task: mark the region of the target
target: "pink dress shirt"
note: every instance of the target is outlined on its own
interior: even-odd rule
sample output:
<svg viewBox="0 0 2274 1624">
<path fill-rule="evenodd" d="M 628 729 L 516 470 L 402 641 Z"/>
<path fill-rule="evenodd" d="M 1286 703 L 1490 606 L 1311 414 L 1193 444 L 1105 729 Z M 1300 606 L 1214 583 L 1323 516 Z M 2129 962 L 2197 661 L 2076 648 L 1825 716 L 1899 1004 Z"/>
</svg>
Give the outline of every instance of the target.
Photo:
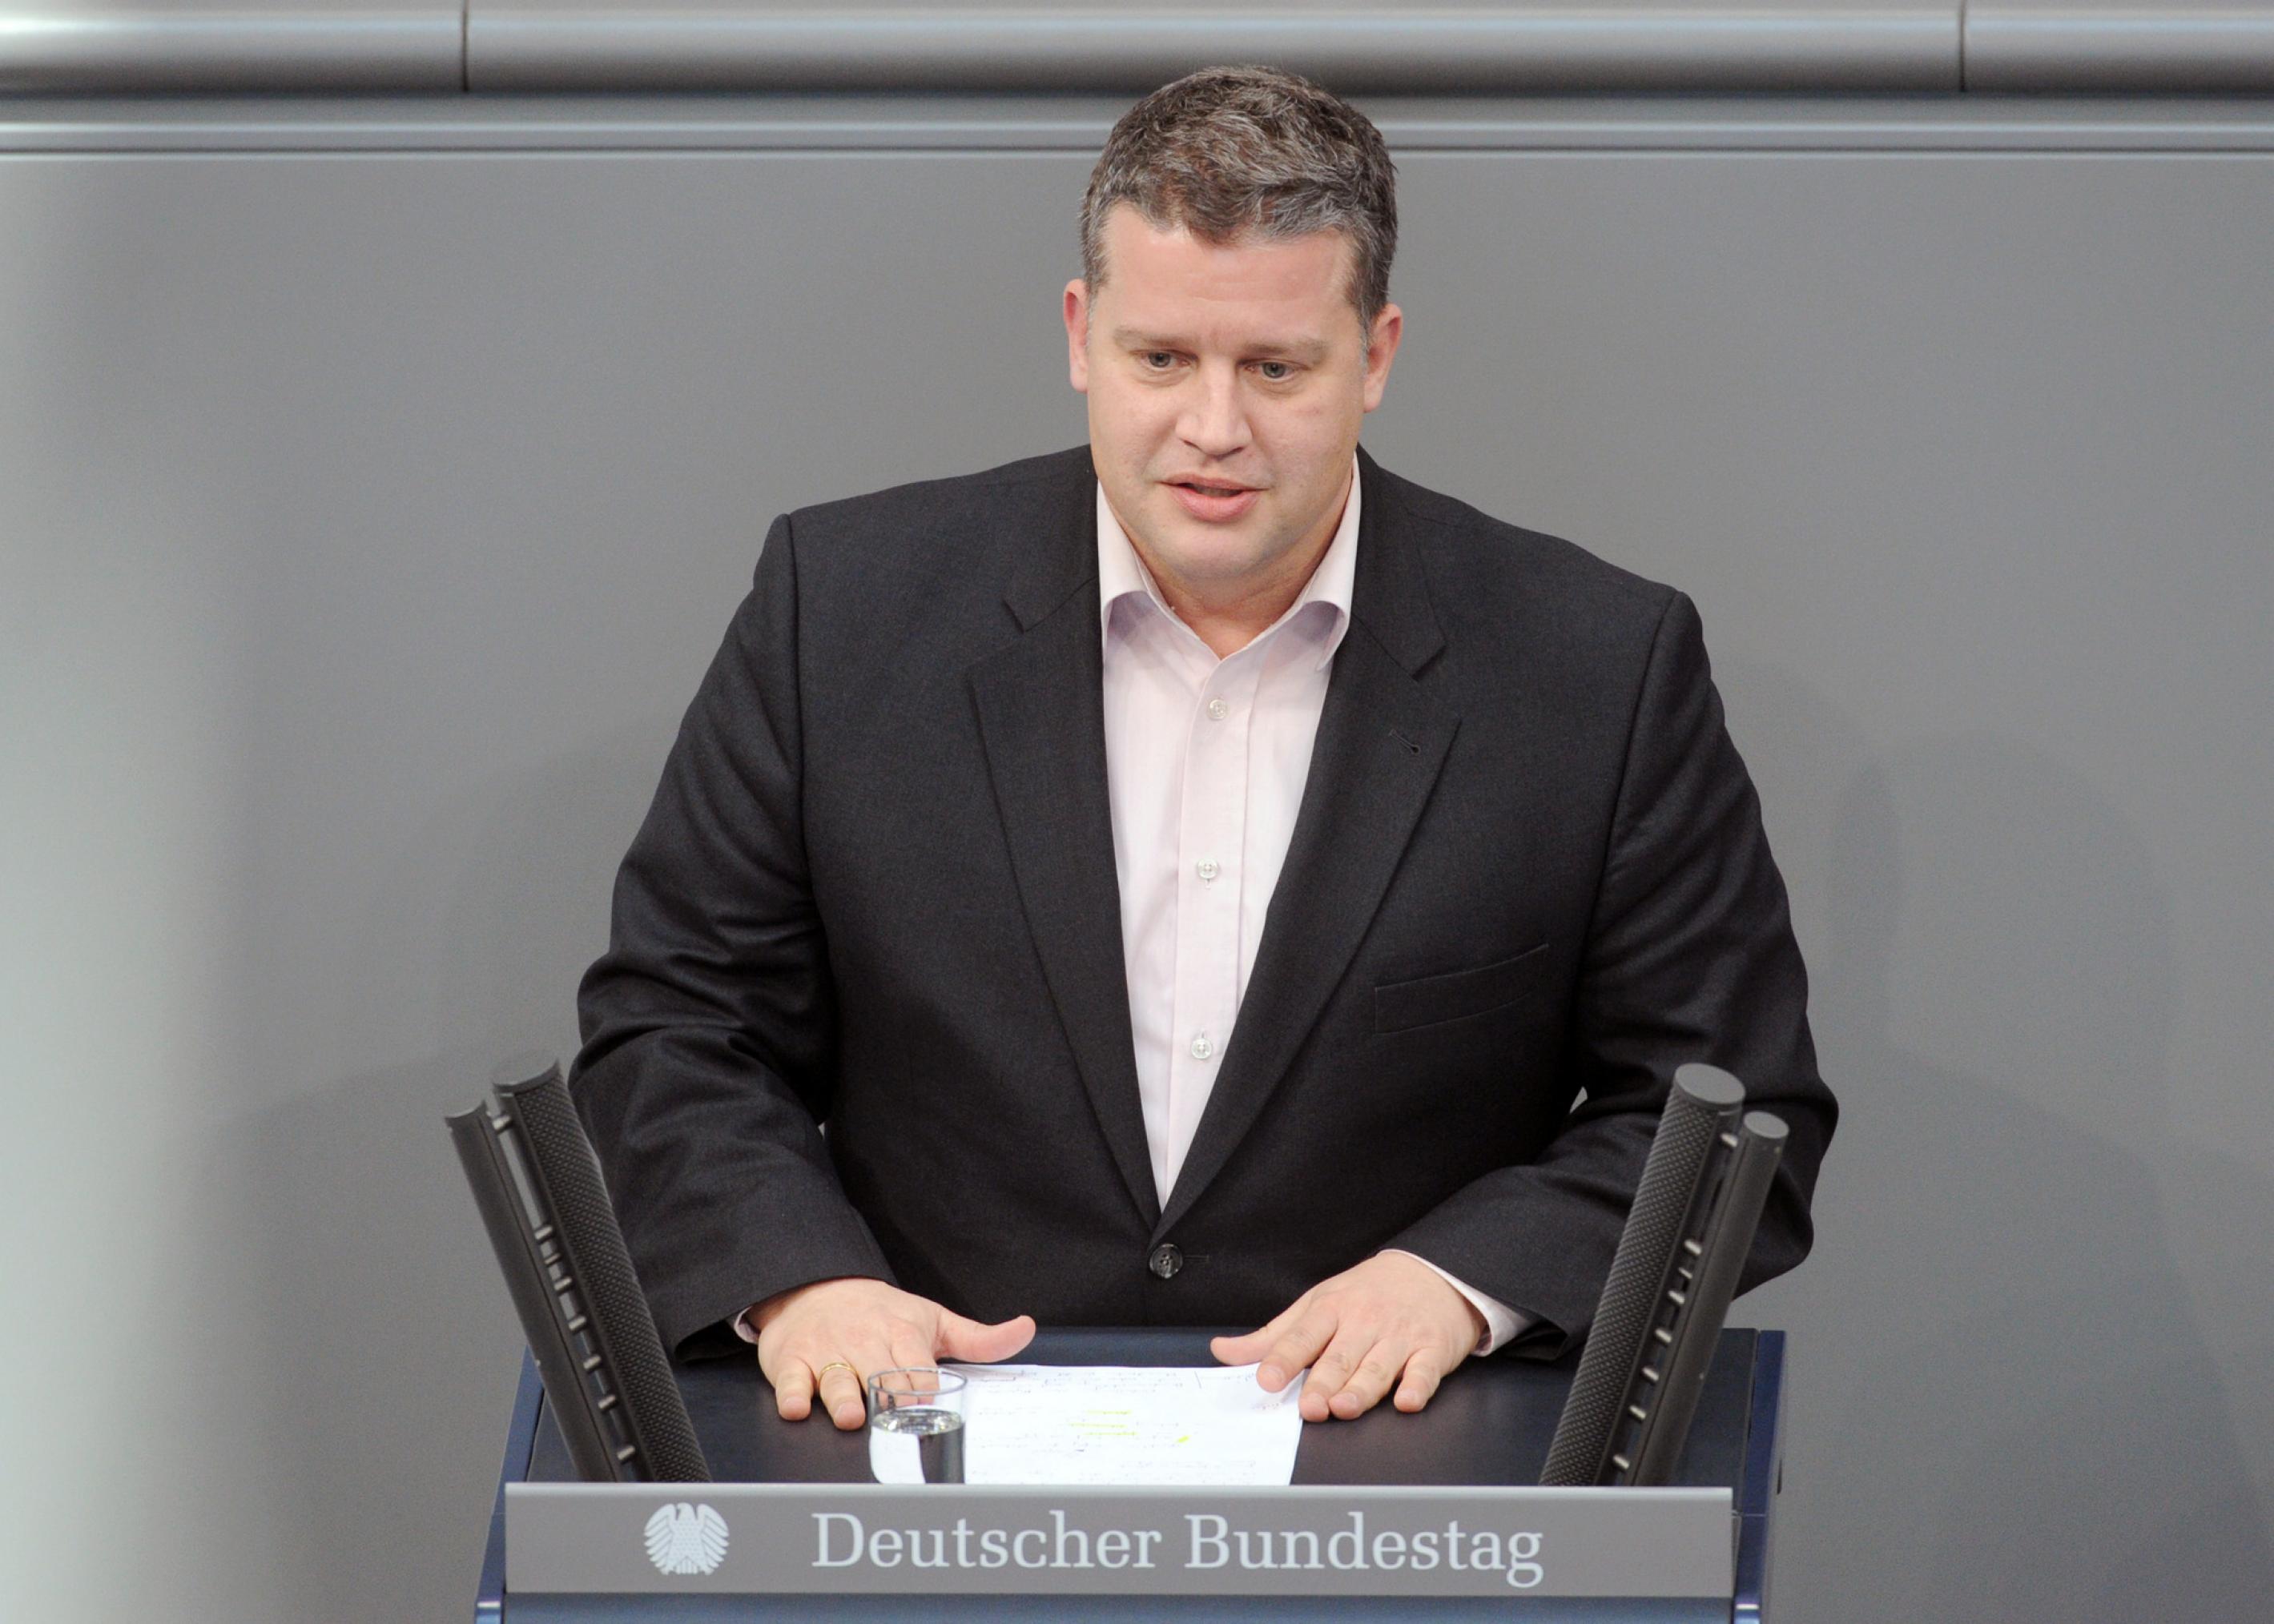
<svg viewBox="0 0 2274 1624">
<path fill-rule="evenodd" d="M 1165 1205 L 1211 1092 L 1235 1024 L 1299 812 L 1335 654 L 1350 624 L 1361 496 L 1353 455 L 1348 495 L 1328 548 L 1292 605 L 1254 640 L 1222 660 L 1167 606 L 1100 486 L 1096 499 L 1105 748 L 1135 1064 L 1156 1193 Z M 1497 1349 L 1523 1327 L 1523 1316 L 1418 1257 L 1460 1291 L 1487 1322 L 1474 1352 Z"/>
</svg>

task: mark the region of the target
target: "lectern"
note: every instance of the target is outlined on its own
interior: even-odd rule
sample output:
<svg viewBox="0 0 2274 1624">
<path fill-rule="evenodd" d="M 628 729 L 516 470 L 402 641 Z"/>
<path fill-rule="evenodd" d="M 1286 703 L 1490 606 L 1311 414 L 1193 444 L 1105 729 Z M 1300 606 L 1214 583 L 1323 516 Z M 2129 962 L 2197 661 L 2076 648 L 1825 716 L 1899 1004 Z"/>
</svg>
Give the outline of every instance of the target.
<svg viewBox="0 0 2274 1624">
<path fill-rule="evenodd" d="M 753 1359 L 681 1368 L 678 1379 L 713 1483 L 580 1484 L 531 1363 L 523 1363 L 474 1613 L 486 1624 L 727 1624 L 727 1620 L 893 1621 L 1111 1620 L 1525 1620 L 1535 1624 L 1748 1624 L 1763 1619 L 1779 1459 L 1785 1336 L 1779 1331 L 1728 1330 L 1715 1346 L 1684 1449 L 1665 1489 L 1537 1488 L 1573 1370 L 1497 1357 L 1463 1365 L 1419 1416 L 1381 1407 L 1357 1421 L 1306 1425 L 1290 1489 L 1105 1491 L 951 1488 L 888 1490 L 870 1483 L 865 1436 L 838 1432 L 824 1417 L 783 1423 Z M 901 1522 L 927 1515 L 1032 1525 L 1033 1555 L 1101 1518 L 1163 1527 L 1162 1560 L 1148 1572 L 1020 1573 L 1014 1568 L 932 1579 L 901 1569 L 832 1591 L 805 1559 L 775 1554 L 776 1571 L 798 1570 L 797 1590 L 719 1589 L 733 1574 L 666 1575 L 651 1560 L 641 1531 L 656 1516 L 702 1517 L 748 1561 L 764 1540 L 809 1545 L 855 1527 L 864 1513 Z M 1020 1359 L 1043 1364 L 1206 1365 L 1209 1330 L 1045 1329 Z M 1404 1572 L 1407 1526 L 1463 1526 L 1463 1541 L 1491 1530 L 1497 1564 L 1487 1576 L 1453 1574 Z M 1284 1571 L 1240 1572 L 1215 1538 L 1231 1525 L 1285 1528 L 1306 1522 L 1327 1540 L 1261 1548 L 1297 1558 Z M 1538 1558 L 1551 1583 L 1533 1580 L 1519 1548 Z M 1583 1595 L 1552 1581 L 1584 1569 Z M 1175 1556 L 1195 1541 L 1203 1573 Z M 847 1545 L 818 1551 L 837 1563 Z"/>
</svg>

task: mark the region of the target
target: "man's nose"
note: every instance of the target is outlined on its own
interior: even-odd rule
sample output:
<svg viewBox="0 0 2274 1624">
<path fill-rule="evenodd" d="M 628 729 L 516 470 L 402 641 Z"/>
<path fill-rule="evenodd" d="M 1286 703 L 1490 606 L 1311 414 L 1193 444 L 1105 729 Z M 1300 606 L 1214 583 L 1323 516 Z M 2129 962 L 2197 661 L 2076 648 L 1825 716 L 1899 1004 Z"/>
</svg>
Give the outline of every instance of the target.
<svg viewBox="0 0 2274 1624">
<path fill-rule="evenodd" d="M 1195 391 L 1178 425 L 1179 435 L 1206 457 L 1223 458 L 1244 449 L 1250 439 L 1236 368 L 1228 366 L 1219 369 L 1201 368 L 1195 381 Z"/>
</svg>

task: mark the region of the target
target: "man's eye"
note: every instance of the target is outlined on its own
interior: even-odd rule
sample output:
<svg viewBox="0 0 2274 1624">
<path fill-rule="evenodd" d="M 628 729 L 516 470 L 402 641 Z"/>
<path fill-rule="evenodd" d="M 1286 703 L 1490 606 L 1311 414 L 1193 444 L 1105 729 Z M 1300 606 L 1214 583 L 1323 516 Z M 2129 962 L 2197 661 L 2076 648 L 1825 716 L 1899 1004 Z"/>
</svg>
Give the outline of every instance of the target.
<svg viewBox="0 0 2274 1624">
<path fill-rule="evenodd" d="M 1171 352 L 1161 351 L 1145 352 L 1142 359 L 1149 370 L 1164 370 L 1174 364 L 1175 357 Z"/>
<path fill-rule="evenodd" d="M 1268 381 L 1283 381 L 1293 375 L 1291 367 L 1284 362 L 1268 360 L 1258 364 Z"/>
</svg>

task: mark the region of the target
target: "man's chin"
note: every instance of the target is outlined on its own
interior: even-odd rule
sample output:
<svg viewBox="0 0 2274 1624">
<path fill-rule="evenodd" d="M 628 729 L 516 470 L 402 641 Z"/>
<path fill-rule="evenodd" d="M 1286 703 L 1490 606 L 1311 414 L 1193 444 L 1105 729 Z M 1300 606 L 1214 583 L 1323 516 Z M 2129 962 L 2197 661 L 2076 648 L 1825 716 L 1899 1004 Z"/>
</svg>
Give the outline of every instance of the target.
<svg viewBox="0 0 2274 1624">
<path fill-rule="evenodd" d="M 1235 584 L 1256 574 L 1261 550 L 1254 535 L 1212 528 L 1181 527 L 1166 534 L 1165 545 L 1156 548 L 1159 568 L 1179 582 L 1197 588 Z"/>
</svg>

